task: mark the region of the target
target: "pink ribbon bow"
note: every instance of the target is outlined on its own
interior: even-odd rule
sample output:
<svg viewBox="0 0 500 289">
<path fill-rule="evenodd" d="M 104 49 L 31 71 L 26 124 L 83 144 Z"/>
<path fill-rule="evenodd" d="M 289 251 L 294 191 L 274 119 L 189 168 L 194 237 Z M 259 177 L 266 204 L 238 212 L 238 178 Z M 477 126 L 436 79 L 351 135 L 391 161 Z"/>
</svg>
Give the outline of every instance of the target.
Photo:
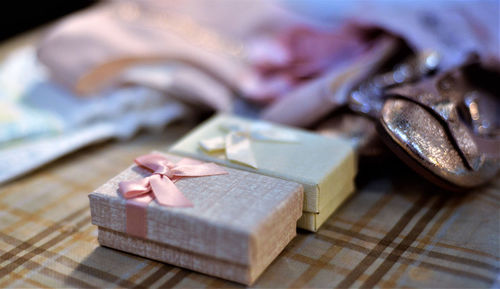
<svg viewBox="0 0 500 289">
<path fill-rule="evenodd" d="M 156 198 L 157 202 L 163 206 L 180 207 L 192 207 L 193 205 L 191 201 L 185 197 L 175 184 L 177 180 L 183 177 L 196 177 L 228 174 L 225 170 L 213 163 L 205 163 L 186 158 L 176 163 L 171 162 L 162 155 L 158 154 L 147 154 L 134 159 L 136 164 L 152 172 L 152 175 L 136 181 L 123 181 L 119 183 L 119 190 L 126 199 L 133 199 L 143 203 L 148 203 Z"/>
</svg>

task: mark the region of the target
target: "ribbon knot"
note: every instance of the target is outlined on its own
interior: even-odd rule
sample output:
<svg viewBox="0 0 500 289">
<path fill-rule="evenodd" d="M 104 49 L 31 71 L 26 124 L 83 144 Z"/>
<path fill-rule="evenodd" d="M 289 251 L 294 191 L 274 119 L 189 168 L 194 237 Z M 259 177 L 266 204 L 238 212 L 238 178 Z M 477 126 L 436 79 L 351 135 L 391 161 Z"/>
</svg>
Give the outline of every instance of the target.
<svg viewBox="0 0 500 289">
<path fill-rule="evenodd" d="M 173 166 L 169 163 L 159 168 L 153 172 L 153 174 L 157 174 L 162 175 L 171 179 L 175 176 L 174 175 L 173 170 L 172 172 Z"/>
<path fill-rule="evenodd" d="M 249 166 L 256 169 L 258 168 L 251 146 L 251 140 L 256 141 L 276 142 L 289 143 L 294 143 L 298 142 L 297 136 L 291 132 L 275 128 L 274 128 L 269 124 L 260 122 L 256 122 L 249 125 L 236 123 L 226 124 L 220 126 L 220 129 L 227 133 L 226 135 L 199 141 L 199 145 L 207 152 L 225 151 L 226 157 L 229 161 Z"/>
<path fill-rule="evenodd" d="M 146 169 L 152 173 L 152 175 L 139 180 L 129 181 L 123 181 L 119 183 L 119 189 L 122 195 L 127 199 L 134 199 L 142 203 L 148 203 L 155 198 L 160 205 L 175 207 L 192 207 L 193 205 L 191 201 L 185 197 L 175 184 L 176 181 L 183 177 L 196 177 L 228 174 L 225 170 L 213 163 L 205 163 L 190 159 L 185 158 L 177 163 L 170 162 L 162 154 L 147 154 L 139 157 L 135 159 L 135 163 L 139 166 Z"/>
</svg>

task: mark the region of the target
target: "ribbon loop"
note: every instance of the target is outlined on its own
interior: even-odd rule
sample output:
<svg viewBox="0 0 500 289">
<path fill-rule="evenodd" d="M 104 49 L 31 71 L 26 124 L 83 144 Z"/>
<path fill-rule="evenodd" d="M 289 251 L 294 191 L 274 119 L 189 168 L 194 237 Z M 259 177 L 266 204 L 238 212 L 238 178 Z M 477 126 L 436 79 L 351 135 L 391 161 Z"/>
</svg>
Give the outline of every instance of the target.
<svg viewBox="0 0 500 289">
<path fill-rule="evenodd" d="M 187 199 L 171 180 L 171 179 L 167 177 L 163 177 L 159 175 L 153 175 L 150 180 L 151 189 L 158 203 L 164 206 L 179 207 L 194 207 L 191 201 Z"/>
<path fill-rule="evenodd" d="M 257 169 L 257 165 L 252 149 L 251 150 L 250 138 L 247 137 L 236 132 L 231 132 L 226 136 L 225 140 L 226 156 L 228 160 L 249 166 Z"/>
<path fill-rule="evenodd" d="M 216 137 L 200 141 L 199 143 L 202 148 L 206 151 L 209 152 L 213 152 L 225 150 L 226 146 L 224 137 Z"/>
<path fill-rule="evenodd" d="M 136 181 L 123 181 L 119 183 L 119 189 L 125 199 L 136 199 L 146 197 L 144 196 L 154 197 L 160 205 L 175 207 L 192 207 L 193 205 L 191 201 L 187 199 L 174 183 L 179 177 L 196 177 L 216 175 L 227 174 L 225 170 L 213 163 L 204 163 L 189 159 L 184 159 L 175 164 L 167 160 L 163 155 L 157 154 L 147 154 L 134 159 L 136 164 L 152 172 L 152 175 Z"/>
<path fill-rule="evenodd" d="M 136 164 L 155 173 L 162 174 L 168 167 L 168 160 L 161 155 L 159 154 L 149 154 L 138 157 L 134 160 Z"/>
<path fill-rule="evenodd" d="M 119 189 L 122 193 L 125 198 L 132 198 L 140 196 L 149 192 L 150 190 L 149 181 L 149 177 L 147 177 L 142 179 L 134 181 L 124 181 L 119 183 Z"/>
<path fill-rule="evenodd" d="M 224 124 L 220 125 L 220 129 L 228 134 L 224 136 L 220 136 L 200 141 L 199 144 L 202 149 L 209 153 L 220 151 L 225 151 L 226 158 L 230 161 L 248 166 L 257 169 L 257 163 L 251 148 L 251 140 L 272 142 L 291 143 L 297 143 L 298 139 L 296 135 L 291 132 L 273 128 L 273 126 L 267 123 L 257 122 L 250 125 L 234 122 L 235 123 Z"/>
</svg>

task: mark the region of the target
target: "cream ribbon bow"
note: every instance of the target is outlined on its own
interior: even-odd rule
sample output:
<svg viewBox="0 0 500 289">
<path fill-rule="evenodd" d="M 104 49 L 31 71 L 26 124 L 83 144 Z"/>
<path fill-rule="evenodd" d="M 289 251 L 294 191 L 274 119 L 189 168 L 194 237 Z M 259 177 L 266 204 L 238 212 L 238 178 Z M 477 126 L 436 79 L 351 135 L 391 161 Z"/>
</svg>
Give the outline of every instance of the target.
<svg viewBox="0 0 500 289">
<path fill-rule="evenodd" d="M 251 124 L 240 124 L 236 123 L 221 125 L 220 129 L 228 133 L 224 136 L 220 136 L 200 141 L 199 144 L 207 153 L 225 150 L 226 157 L 229 161 L 249 166 L 258 169 L 257 164 L 251 146 L 251 140 L 256 141 L 292 143 L 298 142 L 297 136 L 291 132 L 280 129 L 274 128 L 269 124 L 259 122 Z"/>
</svg>

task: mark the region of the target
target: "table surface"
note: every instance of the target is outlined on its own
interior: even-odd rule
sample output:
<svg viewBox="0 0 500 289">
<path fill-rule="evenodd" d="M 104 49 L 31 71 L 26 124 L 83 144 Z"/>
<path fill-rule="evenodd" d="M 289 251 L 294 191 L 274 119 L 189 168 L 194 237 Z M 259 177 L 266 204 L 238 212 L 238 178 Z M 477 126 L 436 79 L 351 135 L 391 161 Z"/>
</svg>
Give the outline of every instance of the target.
<svg viewBox="0 0 500 289">
<path fill-rule="evenodd" d="M 497 177 L 490 185 L 466 194 L 455 194 L 443 192 L 424 182 L 410 171 L 396 168 L 381 172 L 363 168 L 363 176 L 354 195 L 315 233 L 300 232 L 257 281 L 254 287 L 406 287 L 487 288 L 500 286 L 500 181 Z M 99 288 L 122 287 L 237 287 L 241 285 L 100 246 L 97 242 L 97 228 L 91 224 L 89 204 L 87 195 L 100 185 L 130 165 L 135 157 L 153 150 L 164 150 L 193 126 L 185 124 L 173 124 L 162 132 L 144 133 L 127 142 L 110 141 L 89 147 L 67 156 L 22 178 L 0 186 L 0 287 L 94 287 Z M 16 45 L 4 44 L 0 48 L 0 56 L 5 46 L 14 49 Z"/>
</svg>

